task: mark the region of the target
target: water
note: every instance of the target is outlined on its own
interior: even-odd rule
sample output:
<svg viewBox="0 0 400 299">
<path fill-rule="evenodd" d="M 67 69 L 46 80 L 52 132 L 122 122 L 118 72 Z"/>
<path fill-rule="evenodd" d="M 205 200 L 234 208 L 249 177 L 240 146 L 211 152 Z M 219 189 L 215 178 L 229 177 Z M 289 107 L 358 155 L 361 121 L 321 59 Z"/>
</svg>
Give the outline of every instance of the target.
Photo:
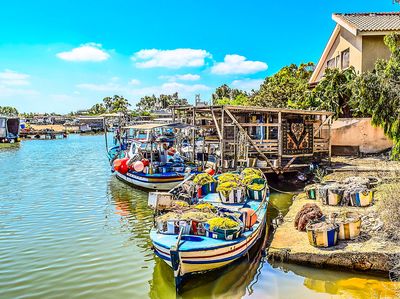
<svg viewBox="0 0 400 299">
<path fill-rule="evenodd" d="M 176 298 L 172 272 L 167 265 L 153 255 L 148 235 L 152 222 L 152 212 L 146 207 L 147 197 L 145 192 L 133 189 L 118 181 L 110 175 L 102 136 L 87 136 L 71 135 L 66 140 L 36 141 L 26 141 L 17 146 L 0 149 L 0 298 Z M 223 270 L 192 279 L 187 286 L 183 298 L 345 298 L 395 298 L 395 285 L 384 279 L 358 275 L 346 272 L 327 271 L 285 264 L 269 265 L 261 255 L 255 255 L 252 261 L 243 260 Z M 290 195 L 273 195 L 272 202 L 285 212 L 290 204 Z"/>
</svg>

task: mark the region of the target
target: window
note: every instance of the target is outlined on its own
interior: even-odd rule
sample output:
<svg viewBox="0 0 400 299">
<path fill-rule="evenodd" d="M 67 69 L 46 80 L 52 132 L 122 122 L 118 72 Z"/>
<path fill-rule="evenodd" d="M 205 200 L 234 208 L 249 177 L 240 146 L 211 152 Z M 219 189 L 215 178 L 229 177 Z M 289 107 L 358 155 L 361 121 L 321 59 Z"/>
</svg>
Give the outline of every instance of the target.
<svg viewBox="0 0 400 299">
<path fill-rule="evenodd" d="M 327 62 L 327 68 L 335 68 L 335 58 L 333 58 L 329 60 Z"/>
<path fill-rule="evenodd" d="M 347 49 L 343 51 L 342 50 L 341 57 L 341 63 L 342 69 L 345 69 L 349 67 L 350 66 L 349 55 L 350 57 L 349 53 L 350 55 L 349 51 L 349 48 Z"/>
<path fill-rule="evenodd" d="M 336 67 L 339 68 L 340 68 L 340 55 L 337 55 L 336 58 Z"/>
</svg>

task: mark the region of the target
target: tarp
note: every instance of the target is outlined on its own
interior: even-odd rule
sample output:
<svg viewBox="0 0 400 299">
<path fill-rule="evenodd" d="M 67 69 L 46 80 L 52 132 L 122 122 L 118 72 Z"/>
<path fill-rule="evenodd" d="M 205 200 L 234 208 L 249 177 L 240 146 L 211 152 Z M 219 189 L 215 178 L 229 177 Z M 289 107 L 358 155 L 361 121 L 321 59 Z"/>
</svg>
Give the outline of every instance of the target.
<svg viewBox="0 0 400 299">
<path fill-rule="evenodd" d="M 151 130 L 157 128 L 163 127 L 168 128 L 180 128 L 178 129 L 193 127 L 193 126 L 187 124 L 181 123 L 174 123 L 170 124 L 164 123 L 144 123 L 140 124 L 139 124 L 127 126 L 123 127 L 123 129 L 130 129 L 147 130 Z"/>
</svg>

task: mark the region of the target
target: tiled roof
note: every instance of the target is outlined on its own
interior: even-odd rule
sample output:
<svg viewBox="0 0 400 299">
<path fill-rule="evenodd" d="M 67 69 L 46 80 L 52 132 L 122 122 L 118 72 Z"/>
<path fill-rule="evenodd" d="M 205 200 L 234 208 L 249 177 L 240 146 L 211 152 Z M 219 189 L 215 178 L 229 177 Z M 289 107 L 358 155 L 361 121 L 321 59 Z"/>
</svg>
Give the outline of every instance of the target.
<svg viewBox="0 0 400 299">
<path fill-rule="evenodd" d="M 387 13 L 337 13 L 332 15 L 343 20 L 348 23 L 359 31 L 396 31 L 400 30 L 400 12 L 389 12 Z"/>
</svg>

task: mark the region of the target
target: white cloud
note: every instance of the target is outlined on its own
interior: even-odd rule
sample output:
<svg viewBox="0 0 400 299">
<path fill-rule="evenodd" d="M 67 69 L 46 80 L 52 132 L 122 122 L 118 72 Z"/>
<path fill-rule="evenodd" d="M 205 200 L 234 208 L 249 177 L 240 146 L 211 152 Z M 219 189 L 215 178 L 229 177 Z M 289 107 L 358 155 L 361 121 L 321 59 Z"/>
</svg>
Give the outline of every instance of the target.
<svg viewBox="0 0 400 299">
<path fill-rule="evenodd" d="M 168 75 L 160 76 L 159 79 L 164 79 L 172 82 L 175 81 L 179 80 L 184 81 L 196 81 L 200 79 L 200 76 L 196 74 L 192 74 L 188 73 L 189 74 L 175 75 Z"/>
<path fill-rule="evenodd" d="M 31 83 L 27 80 L 30 76 L 26 74 L 20 73 L 7 69 L 6 69 L 2 72 L 0 72 L 0 84 L 10 86 L 19 86 L 28 85 Z"/>
<path fill-rule="evenodd" d="M 131 79 L 129 82 L 130 85 L 140 85 L 141 84 L 140 80 L 136 79 Z"/>
<path fill-rule="evenodd" d="M 180 48 L 178 49 L 170 50 L 148 49 L 144 49 L 137 52 L 130 58 L 136 62 L 136 67 L 141 68 L 146 68 L 163 67 L 170 68 L 193 67 L 199 67 L 205 65 L 205 58 L 211 58 L 211 54 L 206 51 L 201 49 Z"/>
<path fill-rule="evenodd" d="M 88 43 L 80 46 L 69 51 L 61 52 L 55 55 L 59 58 L 68 61 L 86 61 L 97 62 L 107 60 L 110 56 L 106 51 L 102 49 L 102 45 L 95 43 Z"/>
<path fill-rule="evenodd" d="M 264 81 L 264 79 L 256 79 L 244 78 L 246 79 L 236 80 L 235 80 L 231 83 L 232 87 L 233 87 L 246 91 L 250 91 L 253 89 L 257 90 Z"/>
<path fill-rule="evenodd" d="M 246 57 L 235 54 L 230 55 L 226 55 L 223 62 L 217 63 L 211 68 L 211 72 L 215 74 L 223 75 L 230 74 L 250 74 L 266 70 L 268 67 L 266 63 L 259 61 L 252 61 L 246 60 Z"/>
</svg>

